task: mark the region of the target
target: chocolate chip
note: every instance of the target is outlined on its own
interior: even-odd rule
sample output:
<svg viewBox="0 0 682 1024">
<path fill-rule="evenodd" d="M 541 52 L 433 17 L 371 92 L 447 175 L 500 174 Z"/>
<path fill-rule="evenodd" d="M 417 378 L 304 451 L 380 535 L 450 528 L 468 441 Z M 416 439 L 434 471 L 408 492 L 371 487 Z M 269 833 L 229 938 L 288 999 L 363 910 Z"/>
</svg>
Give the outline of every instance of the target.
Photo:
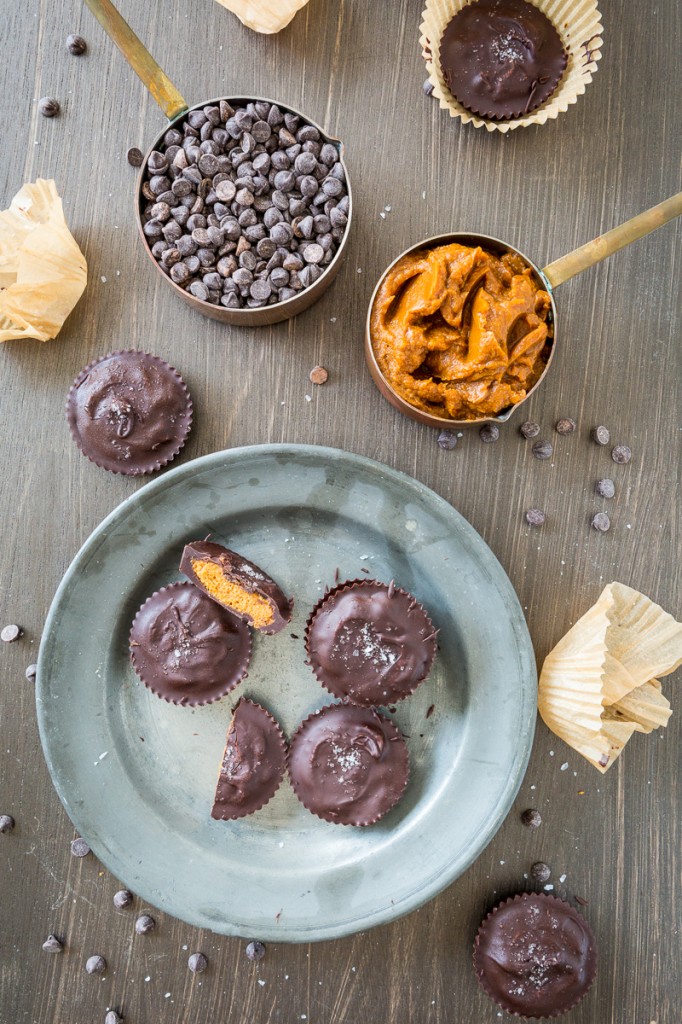
<svg viewBox="0 0 682 1024">
<path fill-rule="evenodd" d="M 106 1014 L 104 1020 L 104 1024 L 122 1024 L 124 1018 L 114 1010 L 109 1010 Z"/>
<path fill-rule="evenodd" d="M 597 444 L 601 446 L 605 446 L 609 444 L 610 438 L 610 431 L 604 426 L 596 426 L 591 431 L 591 439 Z"/>
<path fill-rule="evenodd" d="M 522 813 L 521 818 L 522 823 L 527 827 L 533 830 L 538 828 L 542 823 L 542 819 L 540 813 L 535 809 L 527 809 Z"/>
<path fill-rule="evenodd" d="M 551 875 L 551 869 L 545 862 L 536 862 L 531 867 L 530 872 L 531 876 L 535 882 L 542 883 L 547 882 Z"/>
<path fill-rule="evenodd" d="M 561 435 L 567 435 L 573 433 L 576 429 L 576 422 L 570 418 L 560 418 L 555 425 L 556 432 Z"/>
<path fill-rule="evenodd" d="M 428 79 L 422 84 L 423 91 L 426 96 L 431 96 L 434 91 L 434 87 L 432 83 Z"/>
<path fill-rule="evenodd" d="M 594 515 L 591 522 L 592 527 L 599 532 L 606 533 L 610 528 L 610 520 L 608 514 L 605 512 L 599 512 Z"/>
<path fill-rule="evenodd" d="M 540 425 L 532 421 L 526 421 L 519 428 L 520 432 L 524 438 L 529 439 L 537 436 L 540 431 Z"/>
<path fill-rule="evenodd" d="M 64 947 L 62 942 L 53 934 L 50 934 L 42 945 L 42 949 L 46 952 L 51 953 L 58 953 L 62 951 Z"/>
<path fill-rule="evenodd" d="M 69 53 L 75 56 L 82 56 L 87 50 L 87 44 L 85 40 L 81 35 L 71 34 L 66 38 L 66 46 Z"/>
<path fill-rule="evenodd" d="M 76 837 L 71 843 L 71 854 L 78 858 L 82 858 L 88 855 L 91 851 L 90 847 L 86 840 L 80 837 Z"/>
<path fill-rule="evenodd" d="M 622 464 L 627 464 L 631 460 L 632 454 L 631 450 L 628 446 L 620 444 L 622 445 L 617 445 L 612 449 L 611 454 L 612 459 L 615 463 Z"/>
<path fill-rule="evenodd" d="M 493 423 L 486 423 L 480 428 L 479 433 L 480 439 L 485 443 L 495 443 L 499 438 L 500 434 L 499 427 Z"/>
<path fill-rule="evenodd" d="M 553 454 L 553 447 L 551 443 L 543 440 L 539 440 L 534 443 L 532 447 L 532 453 L 534 457 L 540 460 L 546 460 L 551 458 Z"/>
<path fill-rule="evenodd" d="M 25 676 L 28 681 L 33 682 L 35 681 L 37 674 L 37 664 L 30 664 L 25 671 Z"/>
<path fill-rule="evenodd" d="M 245 950 L 246 957 L 251 961 L 254 962 L 260 961 L 265 956 L 266 948 L 264 944 L 257 940 L 255 940 L 248 943 Z"/>
<path fill-rule="evenodd" d="M 135 928 L 136 933 L 140 935 L 144 935 L 153 931 L 156 926 L 156 922 L 154 918 L 147 914 L 142 914 L 136 919 Z"/>
<path fill-rule="evenodd" d="M 532 508 L 525 511 L 525 518 L 529 525 L 534 526 L 542 526 L 546 520 L 546 516 L 543 510 Z"/>
<path fill-rule="evenodd" d="M 310 371 L 309 378 L 312 383 L 318 385 L 324 384 L 328 379 L 328 372 L 324 367 L 317 365 Z"/>
<path fill-rule="evenodd" d="M 49 97 L 44 97 L 39 100 L 38 107 L 39 113 L 44 117 L 51 118 L 60 113 L 60 104 L 55 98 Z"/>
<path fill-rule="evenodd" d="M 15 822 L 14 818 L 10 815 L 6 814 L 2 814 L 0 817 L 0 833 L 5 834 L 11 832 L 15 826 Z"/>
<path fill-rule="evenodd" d="M 85 969 L 88 974 L 103 974 L 106 970 L 107 966 L 105 958 L 100 955 L 93 955 L 88 958 L 85 965 Z"/>
<path fill-rule="evenodd" d="M 608 478 L 598 479 L 595 487 L 596 493 L 601 497 L 609 499 L 614 497 L 615 493 L 615 486 L 613 481 Z"/>
<path fill-rule="evenodd" d="M 438 435 L 437 442 L 439 447 L 444 450 L 451 450 L 456 447 L 458 439 L 455 431 L 445 430 Z"/>
<path fill-rule="evenodd" d="M 114 906 L 118 909 L 122 909 L 127 907 L 133 902 L 133 895 L 128 889 L 123 889 L 115 892 L 113 899 Z"/>
<path fill-rule="evenodd" d="M 0 638 L 3 642 L 10 643 L 15 641 L 20 637 L 22 632 L 21 627 L 15 624 L 9 624 L 0 631 Z"/>
<path fill-rule="evenodd" d="M 190 955 L 188 959 L 188 967 L 191 972 L 195 974 L 204 972 L 208 965 L 208 961 L 205 955 L 201 951 Z"/>
</svg>

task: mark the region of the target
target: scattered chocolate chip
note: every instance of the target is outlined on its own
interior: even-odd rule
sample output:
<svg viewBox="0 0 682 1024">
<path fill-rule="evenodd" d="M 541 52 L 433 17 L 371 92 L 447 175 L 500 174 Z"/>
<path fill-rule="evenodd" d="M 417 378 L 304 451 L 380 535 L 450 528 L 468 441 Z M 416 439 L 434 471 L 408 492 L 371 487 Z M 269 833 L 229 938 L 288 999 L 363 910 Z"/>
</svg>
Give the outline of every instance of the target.
<svg viewBox="0 0 682 1024">
<path fill-rule="evenodd" d="M 142 935 L 150 933 L 157 926 L 154 918 L 147 914 L 143 914 L 136 919 L 135 926 L 135 930 L 137 934 Z"/>
<path fill-rule="evenodd" d="M 10 815 L 6 814 L 2 814 L 0 817 L 0 833 L 5 834 L 11 832 L 15 826 L 15 822 L 14 818 Z"/>
<path fill-rule="evenodd" d="M 545 862 L 536 862 L 531 867 L 530 872 L 531 876 L 535 882 L 542 883 L 547 882 L 551 875 L 551 868 Z"/>
<path fill-rule="evenodd" d="M 88 958 L 85 965 L 85 969 L 88 974 L 100 974 L 106 971 L 107 966 L 105 958 L 100 955 L 93 955 Z"/>
<path fill-rule="evenodd" d="M 520 425 L 519 431 L 525 439 L 529 439 L 537 436 L 540 431 L 540 425 L 532 421 L 527 421 Z"/>
<path fill-rule="evenodd" d="M 535 809 L 527 809 L 522 813 L 521 818 L 522 823 L 527 827 L 534 830 L 538 828 L 542 823 L 542 819 L 540 813 Z"/>
<path fill-rule="evenodd" d="M 133 895 L 128 889 L 123 889 L 115 892 L 113 899 L 114 906 L 118 909 L 123 909 L 129 906 L 133 900 Z"/>
<path fill-rule="evenodd" d="M 622 464 L 627 464 L 631 460 L 632 454 L 631 449 L 625 445 L 617 445 L 612 449 L 611 454 L 612 459 L 615 463 Z"/>
<path fill-rule="evenodd" d="M 248 943 L 245 950 L 245 954 L 250 961 L 255 962 L 260 961 L 265 956 L 266 948 L 262 942 L 256 940 Z"/>
<path fill-rule="evenodd" d="M 608 531 L 610 527 L 610 520 L 608 514 L 605 512 L 599 512 L 594 515 L 591 522 L 592 527 L 599 532 L 603 532 L 604 533 Z"/>
<path fill-rule="evenodd" d="M 576 422 L 570 418 L 560 418 L 555 425 L 556 432 L 561 435 L 567 435 L 573 433 L 576 429 Z"/>
<path fill-rule="evenodd" d="M 126 157 L 129 164 L 135 168 L 142 166 L 144 156 L 141 150 L 136 147 L 131 147 L 127 152 Z"/>
<path fill-rule="evenodd" d="M 114 1010 L 108 1010 L 105 1016 L 104 1024 L 122 1024 L 124 1018 Z"/>
<path fill-rule="evenodd" d="M 525 511 L 525 518 L 529 525 L 534 526 L 541 526 L 546 522 L 546 516 L 543 510 L 532 508 Z"/>
<path fill-rule="evenodd" d="M 318 365 L 311 370 L 309 376 L 310 381 L 315 384 L 320 385 L 324 384 L 328 379 L 328 371 L 323 367 Z"/>
<path fill-rule="evenodd" d="M 60 104 L 56 99 L 49 97 L 44 97 L 39 100 L 38 106 L 38 110 L 41 115 L 47 118 L 55 117 L 60 111 Z"/>
<path fill-rule="evenodd" d="M 498 441 L 500 434 L 499 427 L 493 423 L 486 423 L 480 428 L 479 433 L 480 439 L 485 443 L 492 443 Z"/>
<path fill-rule="evenodd" d="M 444 450 L 451 450 L 456 447 L 458 439 L 456 433 L 450 430 L 444 430 L 438 435 L 437 442 L 439 447 Z"/>
<path fill-rule="evenodd" d="M 604 426 L 599 425 L 593 428 L 591 432 L 591 439 L 597 444 L 601 446 L 605 446 L 609 444 L 610 438 L 610 431 Z"/>
<path fill-rule="evenodd" d="M 75 34 L 70 34 L 66 40 L 66 46 L 69 53 L 75 56 L 82 56 L 87 50 L 87 44 L 85 40 L 82 36 Z"/>
<path fill-rule="evenodd" d="M 615 494 L 615 486 L 613 481 L 608 478 L 598 479 L 595 487 L 596 493 L 600 496 L 606 498 L 613 498 Z"/>
<path fill-rule="evenodd" d="M 50 934 L 42 945 L 42 949 L 46 952 L 51 953 L 59 953 L 64 949 L 63 944 L 54 934 Z"/>
<path fill-rule="evenodd" d="M 553 447 L 551 443 L 543 440 L 535 441 L 532 447 L 532 453 L 534 457 L 540 460 L 546 460 L 551 458 L 553 454 Z"/>
<path fill-rule="evenodd" d="M 10 624 L 5 626 L 0 633 L 0 639 L 4 642 L 8 643 L 16 641 L 20 637 L 22 632 L 21 627 L 15 624 Z"/>
<path fill-rule="evenodd" d="M 82 858 L 88 855 L 91 851 L 90 847 L 86 840 L 80 837 L 78 837 L 71 842 L 71 854 L 76 857 Z"/>
<path fill-rule="evenodd" d="M 32 682 L 35 681 L 37 674 L 37 664 L 30 664 L 25 671 L 25 677 L 27 680 Z"/>
<path fill-rule="evenodd" d="M 423 91 L 426 96 L 431 96 L 434 91 L 434 87 L 430 80 L 427 79 L 423 84 Z"/>
<path fill-rule="evenodd" d="M 188 967 L 191 972 L 195 974 L 204 972 L 208 965 L 208 961 L 205 955 L 201 951 L 190 955 L 188 959 Z"/>
</svg>

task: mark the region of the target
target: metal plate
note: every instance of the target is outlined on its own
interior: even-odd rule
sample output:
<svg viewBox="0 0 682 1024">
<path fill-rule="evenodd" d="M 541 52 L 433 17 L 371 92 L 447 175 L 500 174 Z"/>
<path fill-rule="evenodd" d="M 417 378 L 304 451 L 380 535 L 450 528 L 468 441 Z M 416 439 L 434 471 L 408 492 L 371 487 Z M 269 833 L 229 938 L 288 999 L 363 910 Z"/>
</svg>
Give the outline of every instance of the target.
<svg viewBox="0 0 682 1024">
<path fill-rule="evenodd" d="M 536 704 L 535 658 L 518 600 L 501 566 L 478 534 L 447 502 L 416 481 L 377 463 L 341 451 L 312 446 L 272 445 L 214 453 L 165 473 L 122 503 L 93 533 L 69 567 L 52 604 L 41 645 L 37 684 L 37 711 L 43 747 L 53 781 L 71 819 L 105 866 L 144 900 L 188 922 L 221 933 L 278 941 L 309 941 L 343 936 L 393 919 L 423 904 L 459 876 L 483 850 L 507 814 L 525 771 L 534 732 Z M 438 654 L 429 678 L 396 710 L 395 719 L 407 737 L 412 772 L 406 794 L 396 808 L 373 827 L 355 828 L 322 822 L 302 808 L 286 780 L 268 805 L 252 816 L 235 822 L 215 822 L 209 815 L 232 704 L 240 693 L 258 700 L 276 716 L 289 736 L 308 713 L 332 701 L 306 666 L 303 636 L 307 616 L 338 570 L 339 577 L 391 579 L 421 600 L 440 631 Z M 153 591 L 175 579 L 183 544 L 210 535 L 262 565 L 296 601 L 291 627 L 272 637 L 256 635 L 249 677 L 227 698 L 201 709 L 170 706 L 147 691 L 130 667 L 127 640 L 135 610 Z"/>
</svg>

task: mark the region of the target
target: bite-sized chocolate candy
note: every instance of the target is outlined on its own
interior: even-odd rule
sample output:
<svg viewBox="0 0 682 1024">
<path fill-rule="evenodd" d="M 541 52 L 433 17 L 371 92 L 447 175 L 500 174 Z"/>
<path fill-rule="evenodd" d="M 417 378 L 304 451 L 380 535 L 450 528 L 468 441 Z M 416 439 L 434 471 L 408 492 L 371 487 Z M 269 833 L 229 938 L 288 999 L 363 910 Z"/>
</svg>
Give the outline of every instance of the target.
<svg viewBox="0 0 682 1024">
<path fill-rule="evenodd" d="M 191 427 L 193 408 L 190 396 L 183 379 L 175 369 L 158 357 L 134 350 L 115 352 L 98 359 L 82 370 L 71 387 L 66 404 L 66 413 L 73 438 L 84 455 L 98 466 L 116 473 L 139 475 L 154 472 L 172 460 L 184 445 Z"/>
<path fill-rule="evenodd" d="M 136 919 L 135 926 L 135 932 L 139 935 L 143 935 L 148 934 L 156 928 L 156 920 L 150 915 L 146 914 L 142 914 Z"/>
<path fill-rule="evenodd" d="M 412 595 L 393 585 L 369 579 L 344 582 L 329 591 L 313 609 L 306 628 L 306 646 L 309 663 L 318 681 L 334 695 L 364 705 L 387 705 L 407 697 L 429 673 L 436 651 L 437 632 L 423 608 Z"/>
<path fill-rule="evenodd" d="M 585 919 L 565 901 L 548 894 L 523 893 L 503 902 L 490 913 L 481 924 L 474 946 L 474 966 L 478 980 L 485 992 L 506 1012 L 533 1019 L 557 1016 L 575 1006 L 590 988 L 596 974 L 597 958 L 595 938 Z"/>
<path fill-rule="evenodd" d="M 409 772 L 407 746 L 396 725 L 376 710 L 348 704 L 339 704 L 326 707 L 311 715 L 300 725 L 291 742 L 288 761 L 289 775 L 295 794 L 307 809 L 324 820 L 345 825 L 366 826 L 378 821 L 397 803 L 406 788 Z"/>
<path fill-rule="evenodd" d="M 179 569 L 187 578 L 214 601 L 243 619 L 256 629 L 269 634 L 279 632 L 291 619 L 293 599 L 287 598 L 277 583 L 253 562 L 217 543 L 209 541 L 196 541 L 185 545 Z"/>
<path fill-rule="evenodd" d="M 226 820 L 241 818 L 258 810 L 268 802 L 279 787 L 286 769 L 286 746 L 282 732 L 276 720 L 261 706 L 243 697 L 235 707 L 227 734 L 226 743 L 217 783 L 214 803 L 211 814 L 214 819 Z"/>
<path fill-rule="evenodd" d="M 196 587 L 188 583 L 180 582 L 161 589 L 151 596 L 140 608 L 133 622 L 130 634 L 130 649 L 133 666 L 145 685 L 158 696 L 171 703 L 186 706 L 196 706 L 211 703 L 230 691 L 245 677 L 251 654 L 251 637 L 248 627 L 237 617 L 219 606 Z"/>
</svg>

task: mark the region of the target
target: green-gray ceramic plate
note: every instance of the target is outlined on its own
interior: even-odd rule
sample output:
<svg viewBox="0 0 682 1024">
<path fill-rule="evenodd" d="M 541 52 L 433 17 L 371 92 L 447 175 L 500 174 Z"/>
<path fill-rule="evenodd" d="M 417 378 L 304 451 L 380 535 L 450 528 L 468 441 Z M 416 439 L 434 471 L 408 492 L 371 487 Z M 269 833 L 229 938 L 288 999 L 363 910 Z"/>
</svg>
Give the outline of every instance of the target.
<svg viewBox="0 0 682 1024">
<path fill-rule="evenodd" d="M 375 462 L 342 451 L 313 446 L 269 445 L 230 450 L 199 458 L 147 484 L 115 509 L 90 536 L 68 569 L 50 610 L 41 646 L 37 682 L 37 712 L 45 756 L 58 794 L 77 828 L 109 871 L 146 901 L 190 923 L 226 934 L 295 942 L 339 937 L 391 920 L 423 904 L 459 876 L 481 852 L 505 818 L 518 789 L 530 754 L 536 713 L 536 672 L 532 647 L 518 600 L 501 566 L 478 534 L 448 503 L 417 481 Z M 305 664 L 303 633 L 308 613 L 338 572 L 339 579 L 372 576 L 412 591 L 440 629 L 439 650 L 430 676 L 394 713 L 407 738 L 412 773 L 404 798 L 375 826 L 356 828 L 325 823 L 304 810 L 285 779 L 270 804 L 250 817 L 231 822 L 212 821 L 210 810 L 231 707 L 240 693 L 266 705 L 290 736 L 304 716 L 331 701 Z M 153 591 L 175 579 L 183 544 L 209 534 L 263 566 L 295 600 L 293 623 L 275 636 L 256 635 L 248 678 L 227 698 L 196 710 L 173 706 L 155 697 L 137 678 L 128 659 L 128 632 L 136 609 Z"/>
</svg>

